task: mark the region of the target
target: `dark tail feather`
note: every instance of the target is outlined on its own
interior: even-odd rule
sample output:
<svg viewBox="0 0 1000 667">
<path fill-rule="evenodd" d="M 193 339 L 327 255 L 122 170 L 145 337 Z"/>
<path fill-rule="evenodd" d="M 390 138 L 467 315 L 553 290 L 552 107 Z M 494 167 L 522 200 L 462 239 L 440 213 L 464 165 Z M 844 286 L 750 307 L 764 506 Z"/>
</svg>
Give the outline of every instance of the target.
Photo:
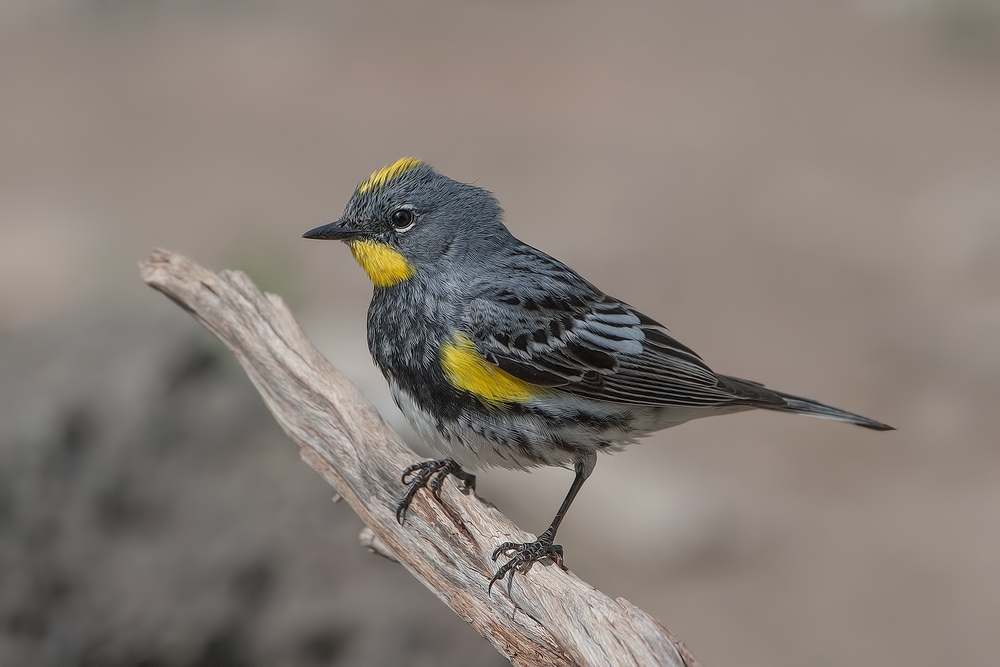
<svg viewBox="0 0 1000 667">
<path fill-rule="evenodd" d="M 797 397 L 779 392 L 774 392 L 784 399 L 787 404 L 785 407 L 767 407 L 778 411 L 792 413 L 850 423 L 870 429 L 880 431 L 896 430 L 892 426 L 852 413 L 845 411 L 808 399 Z"/>
<path fill-rule="evenodd" d="M 731 377 L 723 376 L 725 383 L 739 389 L 740 394 L 746 396 L 759 408 L 802 415 L 854 424 L 866 428 L 879 431 L 896 430 L 892 427 L 877 421 L 823 404 L 813 400 L 767 389 L 758 383 Z M 773 399 L 780 398 L 780 402 Z"/>
</svg>

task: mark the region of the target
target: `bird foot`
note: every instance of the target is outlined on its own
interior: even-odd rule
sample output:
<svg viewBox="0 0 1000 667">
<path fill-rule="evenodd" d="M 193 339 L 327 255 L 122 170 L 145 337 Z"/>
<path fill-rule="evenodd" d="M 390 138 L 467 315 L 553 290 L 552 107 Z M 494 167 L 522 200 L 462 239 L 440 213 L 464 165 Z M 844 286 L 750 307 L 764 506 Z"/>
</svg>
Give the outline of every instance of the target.
<svg viewBox="0 0 1000 667">
<path fill-rule="evenodd" d="M 501 545 L 493 552 L 492 559 L 495 563 L 501 556 L 510 559 L 498 569 L 491 579 L 488 586 L 488 595 L 496 582 L 501 581 L 505 576 L 509 579 L 507 589 L 509 595 L 515 570 L 525 572 L 529 569 L 534 562 L 548 558 L 562 567 L 563 551 L 561 545 L 553 544 L 554 536 L 554 531 L 546 530 L 536 541 L 527 543 L 516 543 L 508 542 Z"/>
<path fill-rule="evenodd" d="M 408 485 L 406 493 L 396 506 L 396 519 L 402 525 L 405 519 L 406 512 L 417 492 L 421 488 L 429 488 L 434 498 L 440 502 L 440 491 L 445 478 L 450 474 L 454 475 L 465 483 L 465 488 L 475 491 L 476 476 L 465 471 L 452 459 L 424 461 L 411 465 L 404 470 L 401 477 L 402 484 Z"/>
</svg>

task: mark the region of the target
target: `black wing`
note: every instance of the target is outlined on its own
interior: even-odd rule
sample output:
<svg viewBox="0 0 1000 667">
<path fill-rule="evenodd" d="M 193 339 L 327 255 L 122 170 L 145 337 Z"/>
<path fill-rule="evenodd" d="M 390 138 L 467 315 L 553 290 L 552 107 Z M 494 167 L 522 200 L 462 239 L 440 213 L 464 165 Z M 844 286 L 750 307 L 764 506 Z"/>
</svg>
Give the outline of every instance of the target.
<svg viewBox="0 0 1000 667">
<path fill-rule="evenodd" d="M 733 404 L 784 402 L 762 387 L 759 394 L 721 379 L 690 349 L 670 336 L 665 327 L 626 304 L 603 293 L 560 262 L 526 245 L 507 263 L 511 270 L 505 278 L 510 288 L 497 288 L 497 280 L 481 280 L 470 286 L 472 296 L 463 323 L 479 351 L 488 360 L 514 376 L 528 382 L 596 399 L 636 405 L 705 407 Z"/>
</svg>

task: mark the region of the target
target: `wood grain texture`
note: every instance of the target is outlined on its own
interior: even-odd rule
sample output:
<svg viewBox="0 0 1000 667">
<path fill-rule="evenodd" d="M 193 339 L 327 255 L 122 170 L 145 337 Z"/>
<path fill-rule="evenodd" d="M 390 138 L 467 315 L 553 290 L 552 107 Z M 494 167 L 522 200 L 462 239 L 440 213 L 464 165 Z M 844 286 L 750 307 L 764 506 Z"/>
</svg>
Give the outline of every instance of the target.
<svg viewBox="0 0 1000 667">
<path fill-rule="evenodd" d="M 302 458 L 328 481 L 373 532 L 367 543 L 392 556 L 517 666 L 570 666 L 661 665 L 695 667 L 698 661 L 659 622 L 624 599 L 612 599 L 557 565 L 540 563 L 514 577 L 509 596 L 505 586 L 495 586 L 489 596 L 486 585 L 495 568 L 489 557 L 499 543 L 531 541 L 534 537 L 516 527 L 491 504 L 451 483 L 445 484 L 439 504 L 425 490 L 416 495 L 402 527 L 395 521 L 394 506 L 404 489 L 399 480 L 400 471 L 418 459 L 351 382 L 342 376 L 311 344 L 280 297 L 263 293 L 240 271 L 211 272 L 183 256 L 159 249 L 139 265 L 144 280 L 189 312 L 233 352 L 285 432 L 300 446 Z"/>
</svg>

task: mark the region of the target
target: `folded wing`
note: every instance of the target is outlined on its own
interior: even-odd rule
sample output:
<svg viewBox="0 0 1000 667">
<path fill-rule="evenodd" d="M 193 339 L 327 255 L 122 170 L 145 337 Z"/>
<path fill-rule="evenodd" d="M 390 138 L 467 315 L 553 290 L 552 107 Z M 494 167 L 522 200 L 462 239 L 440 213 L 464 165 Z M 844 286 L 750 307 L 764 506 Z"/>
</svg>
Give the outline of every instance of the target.
<svg viewBox="0 0 1000 667">
<path fill-rule="evenodd" d="M 605 295 L 566 266 L 526 245 L 516 259 L 513 275 L 532 277 L 511 288 L 496 288 L 497 281 L 484 280 L 471 286 L 472 297 L 465 314 L 464 327 L 483 357 L 523 381 L 595 399 L 635 405 L 705 407 L 741 404 L 761 406 L 785 404 L 780 397 L 761 386 L 729 383 L 717 376 L 694 351 L 674 339 L 662 325 L 613 297 Z"/>
</svg>

